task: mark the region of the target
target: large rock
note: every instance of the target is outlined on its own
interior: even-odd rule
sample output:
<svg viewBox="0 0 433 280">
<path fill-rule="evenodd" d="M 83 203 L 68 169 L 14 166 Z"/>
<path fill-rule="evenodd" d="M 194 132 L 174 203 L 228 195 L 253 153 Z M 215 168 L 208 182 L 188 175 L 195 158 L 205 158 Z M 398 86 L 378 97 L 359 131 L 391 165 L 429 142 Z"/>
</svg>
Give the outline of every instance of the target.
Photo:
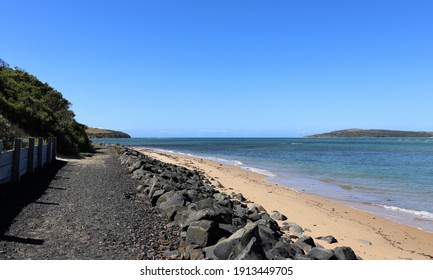
<svg viewBox="0 0 433 280">
<path fill-rule="evenodd" d="M 285 243 L 281 241 L 278 241 L 272 249 L 266 252 L 267 259 L 274 260 L 294 259 L 297 253 L 297 251 L 293 249 L 290 245 Z"/>
<path fill-rule="evenodd" d="M 159 202 L 159 208 L 163 209 L 164 210 L 169 207 L 174 206 L 184 206 L 185 204 L 185 200 L 182 194 L 178 192 L 174 192 L 172 196 L 168 197 L 165 202 L 160 202 L 160 201 L 162 197 L 157 201 L 157 206 Z"/>
<path fill-rule="evenodd" d="M 300 238 L 293 244 L 300 248 L 306 253 L 310 252 L 312 249 L 316 247 L 316 245 L 312 237 L 308 236 L 304 236 Z"/>
<path fill-rule="evenodd" d="M 253 223 L 248 223 L 245 227 L 239 230 L 232 235 L 228 238 L 218 242 L 214 248 L 213 252 L 216 257 L 221 260 L 234 259 L 266 259 L 266 257 L 260 242 L 259 229 L 257 224 Z"/>
<path fill-rule="evenodd" d="M 207 220 L 201 220 L 199 221 L 192 222 L 188 228 L 186 235 L 186 242 L 189 243 L 196 244 L 202 247 L 210 246 L 215 244 L 217 240 L 216 234 L 218 227 L 215 222 Z"/>
<path fill-rule="evenodd" d="M 356 255 L 353 250 L 349 247 L 344 246 L 342 247 L 337 247 L 333 250 L 337 259 L 340 260 L 356 260 L 358 259 Z"/>
<path fill-rule="evenodd" d="M 333 260 L 337 259 L 337 258 L 332 250 L 330 250 L 322 248 L 314 247 L 308 252 L 307 256 L 315 260 Z"/>
<path fill-rule="evenodd" d="M 279 212 L 278 211 L 274 211 L 270 213 L 270 217 L 275 220 L 278 220 L 283 221 L 287 220 L 287 217 Z"/>
</svg>

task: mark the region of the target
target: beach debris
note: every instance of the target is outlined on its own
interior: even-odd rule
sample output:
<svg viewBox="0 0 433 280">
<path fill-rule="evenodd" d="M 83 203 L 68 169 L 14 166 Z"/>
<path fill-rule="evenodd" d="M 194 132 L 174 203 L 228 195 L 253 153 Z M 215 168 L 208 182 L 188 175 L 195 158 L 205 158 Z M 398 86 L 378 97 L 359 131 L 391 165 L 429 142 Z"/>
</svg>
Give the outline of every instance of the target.
<svg viewBox="0 0 433 280">
<path fill-rule="evenodd" d="M 172 164 L 162 162 L 123 146 L 117 149 L 120 155 L 120 160 L 128 169 L 132 176 L 140 182 L 136 189 L 136 195 L 141 199 L 147 199 L 159 214 L 166 215 L 179 229 L 178 234 L 182 240 L 176 249 L 171 247 L 165 254 L 166 258 L 191 260 L 208 259 L 224 260 L 228 259 L 241 260 L 245 259 L 256 260 L 273 259 L 277 260 L 290 259 L 302 260 L 323 259 L 357 259 L 356 255 L 350 247 L 338 247 L 333 250 L 325 249 L 314 242 L 312 236 L 304 236 L 304 231 L 302 227 L 292 222 L 283 222 L 281 229 L 276 220 L 284 221 L 288 218 L 277 210 L 269 213 L 260 205 L 255 203 L 249 203 L 241 193 L 234 193 L 228 195 L 217 190 L 203 172 L 192 170 Z M 331 236 L 324 236 L 324 241 L 332 241 Z M 292 235 L 284 235 L 282 230 L 288 231 Z M 154 257 L 149 253 L 148 258 Z M 296 237 L 294 242 L 291 237 Z"/>
<path fill-rule="evenodd" d="M 330 235 L 326 236 L 322 236 L 316 237 L 316 239 L 325 241 L 330 244 L 336 243 L 338 242 L 337 239 Z"/>
<path fill-rule="evenodd" d="M 359 241 L 362 243 L 369 245 L 373 245 L 371 244 L 373 243 L 367 240 L 360 239 Z"/>
</svg>

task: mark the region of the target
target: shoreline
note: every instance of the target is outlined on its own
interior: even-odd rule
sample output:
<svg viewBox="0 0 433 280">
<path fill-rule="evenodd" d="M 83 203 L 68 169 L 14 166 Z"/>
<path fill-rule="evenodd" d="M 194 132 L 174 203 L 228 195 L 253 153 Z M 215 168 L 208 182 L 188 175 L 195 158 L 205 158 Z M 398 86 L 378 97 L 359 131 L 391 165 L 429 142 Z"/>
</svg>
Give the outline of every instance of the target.
<svg viewBox="0 0 433 280">
<path fill-rule="evenodd" d="M 415 259 L 419 260 L 426 259 L 433 259 L 433 233 L 420 230 L 416 228 L 388 220 L 365 211 L 356 209 L 326 198 L 295 191 L 287 187 L 265 180 L 268 176 L 239 167 L 226 164 L 204 158 L 137 147 L 131 147 L 141 152 L 164 162 L 171 163 L 203 172 L 210 180 L 220 186 L 219 190 L 228 194 L 233 192 L 241 193 L 250 201 L 260 204 L 268 211 L 278 211 L 288 217 L 290 221 L 298 224 L 308 229 L 309 233 L 312 237 L 332 235 L 338 239 L 338 246 L 351 246 L 362 259 L 382 260 Z M 335 246 L 322 241 L 317 242 L 324 247 L 331 249 Z"/>
</svg>

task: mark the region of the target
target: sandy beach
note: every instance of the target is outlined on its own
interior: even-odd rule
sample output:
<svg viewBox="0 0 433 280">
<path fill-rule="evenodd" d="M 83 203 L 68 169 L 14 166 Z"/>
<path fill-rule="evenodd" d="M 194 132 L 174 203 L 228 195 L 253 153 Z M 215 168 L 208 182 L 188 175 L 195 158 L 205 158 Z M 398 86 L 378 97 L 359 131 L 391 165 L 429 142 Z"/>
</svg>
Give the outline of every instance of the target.
<svg viewBox="0 0 433 280">
<path fill-rule="evenodd" d="M 296 223 L 304 228 L 307 234 L 313 237 L 332 235 L 339 241 L 335 244 L 331 244 L 315 239 L 318 244 L 331 249 L 337 246 L 350 246 L 362 258 L 366 260 L 400 260 L 409 259 L 420 260 L 433 259 L 433 233 L 427 232 L 408 226 L 396 223 L 360 210 L 320 197 L 294 191 L 287 186 L 283 186 L 265 181 L 266 176 L 242 169 L 236 166 L 225 165 L 214 161 L 189 156 L 156 151 L 142 148 L 134 148 L 145 154 L 163 161 L 203 172 L 213 184 L 218 185 L 219 190 L 228 194 L 241 192 L 248 201 L 260 204 L 268 211 L 278 211 L 288 217 L 288 221 Z"/>
</svg>

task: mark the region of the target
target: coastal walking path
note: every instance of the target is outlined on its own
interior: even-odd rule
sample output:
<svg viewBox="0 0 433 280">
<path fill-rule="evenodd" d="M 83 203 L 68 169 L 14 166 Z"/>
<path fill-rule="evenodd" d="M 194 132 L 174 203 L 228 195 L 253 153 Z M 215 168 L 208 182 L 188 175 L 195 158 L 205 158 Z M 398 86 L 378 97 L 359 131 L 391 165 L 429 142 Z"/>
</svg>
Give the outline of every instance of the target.
<svg viewBox="0 0 433 280">
<path fill-rule="evenodd" d="M 47 175 L 41 180 L 34 180 L 18 187 L 22 188 L 24 192 L 13 195 L 0 189 L 2 206 L 0 234 L 0 259 L 43 259 L 47 260 L 60 259 L 120 259 L 124 260 L 145 259 L 163 259 L 172 250 L 176 249 L 178 242 L 177 228 L 169 225 L 169 221 L 145 202 L 136 200 L 135 193 L 137 182 L 132 179 L 118 160 L 114 150 L 110 147 L 100 147 L 92 157 L 81 159 L 63 159 L 56 162 L 61 165 L 46 185 L 42 186 L 47 179 Z M 14 215 L 14 200 L 26 200 L 25 196 L 30 201 L 18 201 L 17 204 L 26 204 Z M 32 186 L 40 192 L 34 191 L 27 192 Z M 9 218 L 8 213 L 14 216 Z"/>
</svg>

